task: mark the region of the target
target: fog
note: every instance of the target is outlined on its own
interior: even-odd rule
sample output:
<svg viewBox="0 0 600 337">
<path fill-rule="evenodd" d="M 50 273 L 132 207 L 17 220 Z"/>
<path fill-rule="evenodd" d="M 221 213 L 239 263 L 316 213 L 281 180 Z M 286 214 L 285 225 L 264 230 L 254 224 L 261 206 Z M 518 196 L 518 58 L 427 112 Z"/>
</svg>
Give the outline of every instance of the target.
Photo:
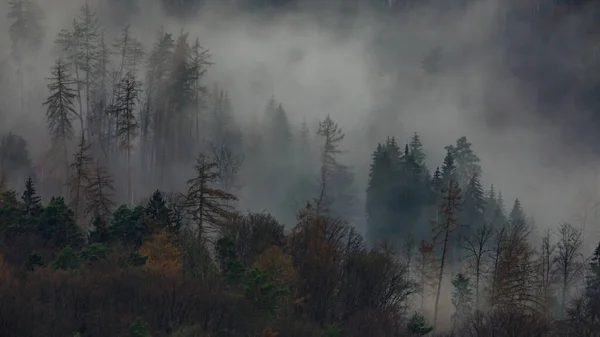
<svg viewBox="0 0 600 337">
<path fill-rule="evenodd" d="M 560 18 L 547 34 L 570 43 L 561 49 L 556 41 L 545 46 L 538 31 L 545 26 L 505 20 L 514 8 L 510 1 L 490 0 L 466 1 L 463 9 L 442 6 L 434 0 L 393 16 L 360 5 L 351 21 L 333 9 L 313 8 L 271 13 L 249 13 L 225 1 L 207 2 L 197 14 L 182 18 L 166 15 L 157 0 L 147 0 L 133 14 L 110 6 L 108 0 L 89 2 L 96 9 L 108 40 L 113 40 L 127 23 L 131 23 L 131 33 L 149 49 L 161 28 L 177 36 L 183 30 L 210 52 L 212 64 L 202 82 L 210 89 L 217 85 L 229 93 L 236 119 L 244 133 L 249 133 L 263 116 L 267 102 L 273 96 L 284 105 L 295 135 L 305 119 L 314 137 L 318 122 L 329 114 L 347 134 L 342 146 L 346 152 L 339 160 L 353 167 L 356 176 L 357 206 L 362 213 L 371 155 L 377 144 L 394 135 L 402 146 L 415 131 L 421 134 L 428 157 L 426 161 L 431 172 L 441 164 L 445 154 L 444 146 L 452 144 L 461 136 L 466 136 L 481 159 L 484 187 L 494 186 L 503 193 L 509 211 L 515 198 L 520 198 L 527 214 L 534 217 L 537 233 L 566 221 L 585 228 L 586 254 L 600 239 L 597 215 L 593 208 L 599 202 L 595 127 L 594 105 L 584 100 L 597 77 L 590 74 L 588 35 L 581 35 L 590 19 L 586 8 L 559 9 Z M 11 57 L 11 43 L 8 34 L 0 34 L 0 133 L 12 132 L 23 135 L 28 142 L 34 165 L 43 165 L 48 149 L 45 109 L 41 104 L 47 96 L 46 79 L 58 54 L 54 41 L 60 29 L 67 29 L 83 2 L 76 0 L 48 0 L 40 3 L 45 14 L 43 44 L 38 53 L 23 58 L 24 80 L 20 83 L 17 64 Z M 263 186 L 259 196 L 241 187 L 239 209 L 269 210 L 269 194 L 276 194 L 277 186 Z M 159 187 L 139 181 L 136 196 Z M 0 4 L 0 17 L 6 18 L 8 8 L 6 0 Z M 8 33 L 9 21 L 2 19 L 0 31 Z M 524 14 L 536 7 L 532 1 L 521 9 Z M 186 177 L 191 173 L 191 167 L 174 173 Z M 364 221 L 361 217 L 354 225 L 364 232 Z M 575 80 L 564 85 L 566 73 Z M 253 178 L 243 174 L 243 185 Z"/>
</svg>

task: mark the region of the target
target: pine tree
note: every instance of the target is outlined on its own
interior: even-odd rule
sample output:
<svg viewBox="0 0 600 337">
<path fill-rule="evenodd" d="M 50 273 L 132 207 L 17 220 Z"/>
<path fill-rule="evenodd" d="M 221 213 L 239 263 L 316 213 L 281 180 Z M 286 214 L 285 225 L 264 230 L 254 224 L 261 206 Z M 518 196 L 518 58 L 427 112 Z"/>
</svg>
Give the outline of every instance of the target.
<svg viewBox="0 0 600 337">
<path fill-rule="evenodd" d="M 392 161 L 387 146 L 380 143 L 372 155 L 372 161 L 369 171 L 369 180 L 367 190 L 366 212 L 367 218 L 367 231 L 370 242 L 378 242 L 388 236 L 393 229 L 394 221 L 393 216 L 390 211 L 392 206 L 390 198 L 393 198 L 393 193 L 390 189 L 390 182 L 393 181 L 393 174 Z"/>
<path fill-rule="evenodd" d="M 30 177 L 26 180 L 25 189 L 21 198 L 22 202 L 22 218 L 23 222 L 22 227 L 27 231 L 32 232 L 37 229 L 37 224 L 38 224 L 40 215 L 42 211 L 41 197 L 37 195 L 32 178 Z"/>
<path fill-rule="evenodd" d="M 339 143 L 344 139 L 345 135 L 335 122 L 328 115 L 323 121 L 319 123 L 318 135 L 324 138 L 324 144 L 321 151 L 321 171 L 320 184 L 319 188 L 320 192 L 315 201 L 317 214 L 319 214 L 336 217 L 348 220 L 354 216 L 354 198 L 352 189 L 354 178 L 353 174 L 348 167 L 339 163 L 336 157 L 343 152 L 339 148 Z"/>
<path fill-rule="evenodd" d="M 452 154 L 456 167 L 456 178 L 462 189 L 465 186 L 474 174 L 481 175 L 482 170 L 479 164 L 480 160 L 475 154 L 471 148 L 472 144 L 468 142 L 467 138 L 463 136 L 457 140 L 455 146 L 450 145 L 445 147 L 448 152 Z"/>
<path fill-rule="evenodd" d="M 447 150 L 447 153 L 444 159 L 442 167 L 442 175 L 441 173 L 442 181 L 442 187 L 446 189 L 450 181 L 455 179 L 456 177 L 456 168 L 454 159 L 451 150 Z"/>
<path fill-rule="evenodd" d="M 588 325 L 592 327 L 591 331 L 597 331 L 597 328 L 600 327 L 600 244 L 597 245 L 592 255 L 586 278 L 586 284 L 584 292 L 584 311 Z"/>
<path fill-rule="evenodd" d="M 424 151 L 422 142 L 420 137 L 418 133 L 414 133 L 410 140 L 409 147 L 411 153 L 413 157 L 416 164 L 422 167 L 424 167 L 425 163 L 426 155 Z"/>
<path fill-rule="evenodd" d="M 52 76 L 50 79 L 51 83 L 47 86 L 51 94 L 43 104 L 47 109 L 46 116 L 54 150 L 56 150 L 61 146 L 63 152 L 65 167 L 65 173 L 68 178 L 68 142 L 73 138 L 73 127 L 72 122 L 74 118 L 79 118 L 82 130 L 83 130 L 83 121 L 82 116 L 75 111 L 74 104 L 74 100 L 77 96 L 71 87 L 74 83 L 66 63 L 59 59 L 56 63 L 52 70 Z"/>
<path fill-rule="evenodd" d="M 71 164 L 71 168 L 72 172 L 69 180 L 70 194 L 72 198 L 70 204 L 70 205 L 74 210 L 75 220 L 78 221 L 81 214 L 80 210 L 83 204 L 85 187 L 89 185 L 91 180 L 91 173 L 93 161 L 89 153 L 91 145 L 85 141 L 85 135 L 82 133 L 77 151 L 74 155 L 74 160 Z"/>
<path fill-rule="evenodd" d="M 216 183 L 219 177 L 216 164 L 203 154 L 199 154 L 195 168 L 196 172 L 196 176 L 188 181 L 187 205 L 197 224 L 200 233 L 204 233 L 208 226 L 214 227 L 223 219 L 233 216 L 233 212 L 227 204 L 228 201 L 237 200 L 235 196 L 227 192 L 214 188 L 211 185 Z"/>
<path fill-rule="evenodd" d="M 517 198 L 514 203 L 511 211 L 509 215 L 509 219 L 514 222 L 525 222 L 526 217 L 521 204 L 520 200 Z"/>
<path fill-rule="evenodd" d="M 78 68 L 85 73 L 84 83 L 85 87 L 86 107 L 86 114 L 90 113 L 90 106 L 91 100 L 90 92 L 96 79 L 94 76 L 94 69 L 95 65 L 98 61 L 98 48 L 100 39 L 98 18 L 93 8 L 86 2 L 80 9 L 80 13 L 75 22 L 75 28 L 73 33 L 76 40 L 77 50 L 77 56 Z"/>
<path fill-rule="evenodd" d="M 200 121 L 201 109 L 206 100 L 206 96 L 208 92 L 207 88 L 203 85 L 202 80 L 206 72 L 208 66 L 213 65 L 209 60 L 211 56 L 209 50 L 205 49 L 201 46 L 198 38 L 197 37 L 191 48 L 192 63 L 192 68 L 195 71 L 194 92 L 195 123 L 195 137 L 196 141 L 200 139 Z"/>
<path fill-rule="evenodd" d="M 111 210 L 114 206 L 113 197 L 115 189 L 113 180 L 106 168 L 102 166 L 97 162 L 92 172 L 89 182 L 85 188 L 86 202 L 86 206 L 84 212 L 86 216 L 93 215 L 94 217 L 98 216 L 104 219 L 110 214 Z"/>
<path fill-rule="evenodd" d="M 139 124 L 136 118 L 135 113 L 136 106 L 139 102 L 139 97 L 142 84 L 138 81 L 132 73 L 128 72 L 116 87 L 115 98 L 115 102 L 110 108 L 109 112 L 115 117 L 116 123 L 116 134 L 119 139 L 120 147 L 126 150 L 127 158 L 128 188 L 128 200 L 131 204 L 133 200 L 131 177 L 131 153 L 132 143 L 137 136 Z"/>
<path fill-rule="evenodd" d="M 40 227 L 39 231 L 46 240 L 48 242 L 52 243 L 55 247 L 60 248 L 67 246 L 71 246 L 75 247 L 83 243 L 83 236 L 78 226 L 75 224 L 73 210 L 69 209 L 62 197 L 53 198 L 44 210 L 40 219 Z"/>
<path fill-rule="evenodd" d="M 459 237 L 463 237 L 469 233 L 471 228 L 483 224 L 485 220 L 485 206 L 486 208 L 484 193 L 478 174 L 474 174 L 469 181 L 463 194 L 463 202 L 458 219 L 461 225 L 458 234 Z"/>
<path fill-rule="evenodd" d="M 36 54 L 36 51 L 40 48 L 44 38 L 44 30 L 41 24 L 44 15 L 36 0 L 8 0 L 9 10 L 6 18 L 14 20 L 10 25 L 9 33 L 12 43 L 12 52 L 15 60 L 20 60 L 30 54 Z"/>
<path fill-rule="evenodd" d="M 146 205 L 146 214 L 158 229 L 166 228 L 173 233 L 177 233 L 180 229 L 179 226 L 172 226 L 174 225 L 171 220 L 171 212 L 161 191 L 156 190 L 152 195 Z"/>
</svg>

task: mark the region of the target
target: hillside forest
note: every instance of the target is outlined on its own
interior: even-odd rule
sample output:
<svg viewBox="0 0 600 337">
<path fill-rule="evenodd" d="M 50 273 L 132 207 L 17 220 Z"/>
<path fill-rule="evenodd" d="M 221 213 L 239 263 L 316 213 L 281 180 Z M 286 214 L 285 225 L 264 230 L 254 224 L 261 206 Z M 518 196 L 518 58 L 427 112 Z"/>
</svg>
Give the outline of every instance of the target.
<svg viewBox="0 0 600 337">
<path fill-rule="evenodd" d="M 470 336 L 474 337 L 597 336 L 600 329 L 600 243 L 591 255 L 586 254 L 582 223 L 539 224 L 519 198 L 504 200 L 502 186 L 483 181 L 482 163 L 467 134 L 438 147 L 444 159 L 436 164 L 430 157 L 428 139 L 416 131 L 379 135 L 364 157 L 369 170 L 357 170 L 349 161 L 343 121 L 322 110 L 314 121 L 287 110 L 286 103 L 271 93 L 256 118 L 239 119 L 244 110 L 226 88 L 209 76 L 220 64 L 198 34 L 164 25 L 147 44 L 121 16 L 118 24 L 98 15 L 98 6 L 118 6 L 115 12 L 137 12 L 140 1 L 78 2 L 76 15 L 50 37 L 47 14 L 37 0 L 8 0 L 5 19 L 9 23 L 6 59 L 0 65 L 0 82 L 11 85 L 13 93 L 0 108 L 0 125 L 19 115 L 36 116 L 26 135 L 3 125 L 0 143 L 0 336 L 38 337 L 227 337 L 323 337 Z M 164 14 L 179 21 L 204 9 L 203 1 L 160 1 Z M 247 1 L 241 10 L 255 13 L 294 11 L 299 1 Z M 372 12 L 389 11 L 392 16 L 416 6 L 410 2 L 365 1 Z M 43 57 L 49 65 L 41 75 L 33 65 Z M 454 9 L 469 6 L 470 1 L 459 1 Z"/>
</svg>

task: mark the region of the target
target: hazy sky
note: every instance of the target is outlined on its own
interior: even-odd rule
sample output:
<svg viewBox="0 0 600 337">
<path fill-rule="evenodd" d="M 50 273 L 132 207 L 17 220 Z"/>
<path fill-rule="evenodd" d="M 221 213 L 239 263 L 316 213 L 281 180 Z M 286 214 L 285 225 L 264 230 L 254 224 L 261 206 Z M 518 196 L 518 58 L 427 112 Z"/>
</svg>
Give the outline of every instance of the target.
<svg viewBox="0 0 600 337">
<path fill-rule="evenodd" d="M 364 191 L 371 153 L 376 143 L 392 135 L 404 140 L 413 132 L 421 132 L 428 154 L 431 171 L 442 162 L 444 147 L 463 135 L 467 136 L 482 161 L 485 187 L 492 183 L 502 190 L 509 208 L 516 196 L 521 199 L 526 210 L 535 216 L 537 225 L 542 228 L 570 220 L 583 207 L 579 195 L 584 192 L 593 197 L 597 185 L 592 179 L 598 160 L 578 150 L 579 145 L 562 141 L 562 123 L 539 118 L 541 108 L 535 88 L 518 80 L 506 65 L 509 54 L 507 41 L 499 39 L 499 21 L 505 13 L 498 0 L 480 0 L 464 13 L 434 11 L 430 9 L 418 9 L 385 26 L 382 18 L 366 13 L 357 21 L 350 36 L 344 37 L 316 24 L 312 16 L 305 14 L 282 15 L 272 22 L 260 24 L 242 14 L 207 9 L 195 18 L 182 22 L 164 17 L 155 0 L 147 0 L 140 13 L 131 18 L 133 34 L 146 43 L 152 42 L 161 25 L 176 35 L 182 29 L 199 38 L 202 44 L 212 52 L 215 65 L 208 71 L 207 84 L 218 83 L 229 92 L 240 121 L 249 122 L 261 115 L 268 98 L 272 95 L 285 106 L 295 127 L 305 118 L 312 124 L 329 113 L 347 133 L 346 160 L 355 167 L 360 190 Z M 68 26 L 82 2 L 78 0 L 46 0 L 41 2 L 46 14 L 46 43 L 30 74 L 29 84 L 34 92 L 28 101 L 28 116 L 22 116 L 17 102 L 18 92 L 13 80 L 2 74 L 0 100 L 5 103 L 0 108 L 9 117 L 0 130 L 16 129 L 31 139 L 33 150 L 43 148 L 42 139 L 36 139 L 44 125 L 43 109 L 39 106 L 44 94 L 44 78 L 48 76 L 48 66 L 54 61 L 53 40 L 59 30 Z M 441 71 L 435 75 L 427 74 L 421 66 L 423 60 L 436 47 L 442 51 Z M 578 66 L 572 58 L 558 58 L 557 63 L 548 66 L 570 69 Z M 0 55 L 7 54 L 10 49 L 8 34 L 0 34 Z M 578 31 L 579 20 L 577 16 L 561 24 L 574 34 Z M 101 5 L 98 10 L 103 20 L 119 17 Z M 123 27 L 107 22 L 107 35 L 113 34 Z M 26 121 L 36 121 L 35 130 L 24 131 Z M 6 17 L 6 5 L 4 0 L 0 5 L 0 17 Z M 7 32 L 7 20 L 0 20 L 0 30 Z M 521 34 L 522 44 L 536 37 Z M 576 115 L 578 106 L 571 106 L 569 112 Z M 12 69 L 4 61 L 4 74 Z M 500 121 L 509 121 L 503 128 L 498 127 Z M 385 36 L 384 42 L 375 43 L 380 36 Z"/>
</svg>

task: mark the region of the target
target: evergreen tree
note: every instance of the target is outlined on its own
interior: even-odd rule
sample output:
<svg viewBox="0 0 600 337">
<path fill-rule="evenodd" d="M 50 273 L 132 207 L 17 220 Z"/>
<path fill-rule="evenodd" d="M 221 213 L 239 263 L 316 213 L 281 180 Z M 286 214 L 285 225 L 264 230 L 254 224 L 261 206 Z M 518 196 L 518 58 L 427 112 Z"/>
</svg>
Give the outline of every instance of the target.
<svg viewBox="0 0 600 337">
<path fill-rule="evenodd" d="M 115 191 L 112 178 L 105 167 L 102 166 L 97 162 L 92 172 L 88 183 L 85 188 L 86 202 L 86 206 L 84 212 L 86 216 L 91 215 L 95 217 L 98 216 L 104 219 L 109 215 L 114 204 L 112 199 Z"/>
<path fill-rule="evenodd" d="M 14 20 L 9 29 L 9 33 L 12 43 L 12 52 L 14 57 L 18 61 L 30 54 L 35 54 L 42 44 L 44 36 L 44 30 L 41 23 L 44 15 L 36 0 L 9 0 L 8 3 L 9 8 L 7 18 Z"/>
<path fill-rule="evenodd" d="M 463 136 L 457 140 L 455 146 L 446 146 L 445 148 L 453 157 L 456 167 L 456 178 L 462 188 L 464 188 L 474 174 L 481 175 L 481 168 L 479 164 L 480 160 L 475 154 L 471 148 L 472 144 L 468 142 L 467 138 Z"/>
<path fill-rule="evenodd" d="M 171 218 L 171 212 L 162 193 L 157 189 L 152 195 L 150 199 L 146 205 L 146 214 L 148 217 L 158 229 L 167 228 L 173 233 L 177 233 L 179 230 L 179 224 L 172 223 Z"/>
<path fill-rule="evenodd" d="M 471 178 L 466 187 L 463 197 L 463 203 L 460 214 L 459 221 L 462 225 L 468 228 L 472 227 L 474 225 L 481 225 L 485 219 L 485 214 L 486 202 L 483 189 L 479 176 L 476 172 Z"/>
<path fill-rule="evenodd" d="M 593 253 L 586 278 L 586 284 L 584 292 L 584 313 L 587 325 L 593 327 L 590 331 L 598 331 L 596 330 L 600 325 L 600 244 L 598 244 Z"/>
<path fill-rule="evenodd" d="M 25 186 L 25 190 L 23 193 L 22 198 L 23 210 L 26 215 L 34 216 L 38 213 L 41 208 L 41 197 L 37 196 L 33 181 L 31 177 L 29 177 L 26 182 Z"/>
<path fill-rule="evenodd" d="M 372 161 L 369 172 L 369 180 L 367 190 L 367 196 L 366 207 L 368 239 L 372 242 L 378 242 L 387 237 L 392 230 L 395 223 L 392 210 L 393 192 L 392 186 L 389 182 L 394 181 L 394 172 L 390 155 L 390 151 L 388 151 L 387 144 L 383 145 L 380 142 L 372 155 Z"/>
<path fill-rule="evenodd" d="M 454 158 L 451 150 L 447 148 L 447 153 L 444 159 L 441 172 L 442 182 L 442 187 L 446 189 L 450 181 L 456 179 L 456 168 Z"/>
<path fill-rule="evenodd" d="M 409 147 L 411 153 L 413 157 L 416 164 L 424 168 L 425 164 L 426 155 L 424 151 L 422 142 L 420 137 L 418 133 L 414 133 L 410 140 Z"/>
<path fill-rule="evenodd" d="M 77 151 L 74 155 L 74 160 L 71 164 L 71 176 L 69 180 L 69 183 L 71 199 L 70 206 L 74 209 L 75 219 L 77 222 L 81 214 L 80 210 L 83 205 L 83 201 L 85 198 L 84 192 L 85 186 L 88 186 L 91 180 L 91 173 L 93 161 L 89 153 L 91 144 L 85 142 L 85 135 L 82 133 Z"/>
<path fill-rule="evenodd" d="M 517 198 L 514 203 L 511 211 L 509 215 L 509 219 L 514 222 L 525 222 L 526 218 L 526 217 L 519 199 Z"/>
<path fill-rule="evenodd" d="M 53 198 L 42 213 L 40 220 L 40 227 L 39 231 L 46 240 L 54 245 L 55 247 L 60 248 L 67 246 L 77 246 L 83 244 L 83 236 L 78 226 L 75 224 L 73 211 L 69 209 L 62 197 Z"/>
<path fill-rule="evenodd" d="M 455 312 L 452 317 L 454 328 L 458 327 L 461 324 L 469 317 L 471 313 L 472 299 L 472 291 L 470 287 L 470 280 L 461 273 L 459 273 L 451 282 L 454 288 L 452 292 L 452 303 L 455 309 Z"/>
<path fill-rule="evenodd" d="M 86 114 L 90 113 L 90 106 L 91 100 L 90 92 L 96 79 L 94 72 L 95 65 L 98 61 L 98 48 L 100 39 L 98 18 L 94 9 L 86 2 L 80 9 L 80 13 L 78 17 L 75 21 L 73 36 L 76 41 L 77 50 L 76 54 L 77 56 L 76 63 L 78 61 L 77 68 L 85 73 L 84 79 L 86 103 Z"/>
<path fill-rule="evenodd" d="M 116 134 L 119 139 L 120 147 L 126 150 L 127 158 L 128 194 L 128 200 L 131 204 L 133 200 L 131 177 L 131 153 L 132 143 L 137 136 L 139 124 L 135 115 L 136 106 L 139 102 L 139 97 L 142 85 L 131 72 L 128 72 L 117 85 L 115 93 L 115 102 L 111 107 L 109 111 L 115 117 L 116 123 Z"/>
<path fill-rule="evenodd" d="M 188 181 L 187 204 L 198 226 L 199 231 L 201 235 L 208 226 L 216 226 L 220 220 L 234 215 L 231 207 L 227 205 L 227 201 L 238 200 L 235 196 L 227 192 L 215 188 L 211 186 L 217 182 L 219 176 L 216 163 L 212 162 L 205 155 L 199 154 L 195 168 L 196 172 L 196 176 Z"/>
<path fill-rule="evenodd" d="M 52 70 L 51 83 L 47 85 L 51 94 L 43 104 L 47 109 L 46 115 L 49 129 L 52 140 L 52 146 L 54 151 L 62 148 L 62 153 L 65 166 L 65 173 L 68 178 L 68 142 L 73 138 L 73 127 L 72 122 L 74 118 L 79 118 L 82 132 L 83 132 L 83 121 L 82 116 L 75 112 L 74 101 L 77 96 L 71 86 L 75 84 L 68 69 L 68 65 L 63 61 L 59 59 L 56 63 Z"/>
</svg>

